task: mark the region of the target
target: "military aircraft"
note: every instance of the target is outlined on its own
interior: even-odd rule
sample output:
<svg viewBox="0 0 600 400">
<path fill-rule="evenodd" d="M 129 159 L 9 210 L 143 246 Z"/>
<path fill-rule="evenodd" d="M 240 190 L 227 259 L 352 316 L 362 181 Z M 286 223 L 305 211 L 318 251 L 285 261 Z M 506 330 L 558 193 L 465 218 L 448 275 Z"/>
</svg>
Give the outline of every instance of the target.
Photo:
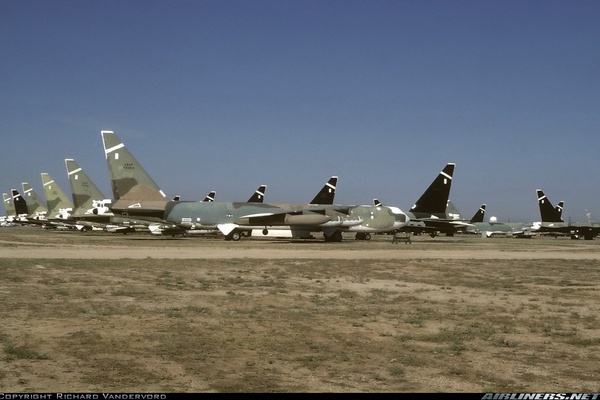
<svg viewBox="0 0 600 400">
<path fill-rule="evenodd" d="M 28 212 L 28 220 L 45 220 L 47 215 L 48 210 L 44 200 L 40 197 L 36 191 L 30 186 L 28 182 L 22 182 L 23 196 L 27 204 Z"/>
<path fill-rule="evenodd" d="M 513 228 L 511 225 L 499 222 L 495 216 L 490 217 L 488 222 L 484 222 L 484 217 L 486 208 L 486 204 L 482 204 L 475 214 L 469 222 L 469 226 L 466 227 L 466 233 L 481 234 L 481 238 L 489 238 L 495 236 L 513 236 Z"/>
<path fill-rule="evenodd" d="M 254 229 L 260 229 L 267 235 L 270 228 L 288 228 L 294 237 L 304 237 L 311 232 L 322 232 L 326 241 L 342 241 L 342 232 L 366 233 L 392 231 L 405 225 L 408 220 L 406 214 L 396 207 L 386 207 L 315 204 L 277 204 L 238 202 L 168 201 L 165 195 L 124 145 L 117 137 L 113 131 L 101 131 L 115 201 L 111 204 L 111 209 L 115 215 L 148 219 L 175 229 L 211 229 L 220 231 L 227 240 L 239 240 L 245 232 L 250 232 Z"/>
<path fill-rule="evenodd" d="M 100 190 L 74 159 L 65 159 L 65 164 L 73 199 L 74 209 L 68 220 L 73 222 L 76 228 L 81 231 L 86 232 L 90 230 L 101 230 L 114 233 L 121 233 L 125 234 L 139 230 L 148 230 L 149 222 L 114 216 L 109 207 L 112 200 L 105 197 Z"/>
<path fill-rule="evenodd" d="M 441 233 L 451 236 L 460 231 L 465 231 L 469 223 L 457 214 L 448 209 L 450 188 L 452 182 L 455 163 L 447 163 L 446 165 L 410 210 L 406 213 L 409 218 L 409 222 L 399 229 L 400 232 L 407 232 L 419 235 L 423 233 L 428 233 L 432 238 Z M 374 199 L 374 205 L 381 204 L 378 199 Z"/>
<path fill-rule="evenodd" d="M 207 202 L 211 202 L 215 200 L 216 192 L 217 191 L 211 191 L 204 199 L 203 201 Z"/>
<path fill-rule="evenodd" d="M 253 195 L 249 198 L 247 202 L 252 203 L 263 203 L 264 199 L 264 195 L 266 190 L 267 185 L 260 185 Z"/>
<path fill-rule="evenodd" d="M 41 177 L 48 210 L 47 219 L 51 221 L 67 220 L 74 209 L 74 204 L 66 195 L 54 180 L 50 176 L 48 173 L 41 173 Z"/>
<path fill-rule="evenodd" d="M 1 217 L 0 218 L 0 226 L 5 227 L 12 227 L 19 225 L 15 222 L 16 214 L 14 204 L 12 197 L 7 194 L 8 193 L 3 193 L 3 199 L 6 211 L 6 215 Z"/>
<path fill-rule="evenodd" d="M 543 234 L 562 234 L 569 235 L 573 239 L 578 239 L 582 238 L 586 240 L 593 240 L 600 232 L 600 224 L 594 222 L 580 223 L 565 223 L 562 218 L 562 208 L 554 207 L 541 189 L 536 189 L 536 193 L 541 217 L 541 222 L 537 231 Z"/>
</svg>

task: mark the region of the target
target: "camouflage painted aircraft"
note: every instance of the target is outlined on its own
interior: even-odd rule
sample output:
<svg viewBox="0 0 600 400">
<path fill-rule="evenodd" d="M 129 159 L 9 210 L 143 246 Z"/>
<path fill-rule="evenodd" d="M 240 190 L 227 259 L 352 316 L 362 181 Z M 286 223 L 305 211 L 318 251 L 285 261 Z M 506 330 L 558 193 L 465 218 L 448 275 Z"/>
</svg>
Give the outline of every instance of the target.
<svg viewBox="0 0 600 400">
<path fill-rule="evenodd" d="M 46 218 L 48 210 L 46 205 L 44 201 L 32 187 L 26 182 L 22 183 L 23 192 L 23 196 L 27 204 L 28 210 L 28 220 L 43 220 Z"/>
<path fill-rule="evenodd" d="M 124 234 L 138 230 L 147 230 L 149 223 L 146 221 L 138 221 L 115 216 L 110 210 L 109 205 L 112 200 L 105 197 L 100 190 L 74 159 L 65 159 L 65 164 L 73 199 L 74 210 L 69 219 L 74 221 L 74 225 L 79 230 L 85 232 L 93 229 L 116 233 L 124 233 Z"/>
<path fill-rule="evenodd" d="M 290 230 L 292 237 L 306 237 L 312 232 L 323 232 L 326 241 L 342 241 L 342 232 L 382 232 L 395 230 L 405 225 L 408 219 L 405 213 L 395 207 L 384 207 L 316 204 L 277 204 L 238 202 L 168 201 L 162 191 L 112 131 L 101 131 L 115 201 L 110 208 L 116 215 L 141 217 L 177 229 L 211 229 L 220 231 L 227 240 L 239 240 L 243 234 L 259 228 L 267 235 L 270 228 L 285 228 Z"/>
<path fill-rule="evenodd" d="M 578 239 L 582 238 L 586 240 L 594 240 L 600 233 L 600 224 L 588 221 L 587 223 L 567 223 L 562 220 L 562 207 L 554 207 L 542 190 L 538 189 L 536 191 L 541 218 L 541 222 L 537 231 L 543 234 L 561 234 L 568 235 L 573 239 Z"/>
<path fill-rule="evenodd" d="M 67 220 L 73 211 L 74 207 L 73 203 L 66 195 L 54 180 L 50 176 L 48 173 L 41 173 L 41 177 L 48 210 L 47 216 L 47 220 L 56 222 L 61 220 L 63 221 Z"/>
<path fill-rule="evenodd" d="M 6 211 L 6 217 L 15 216 L 16 214 L 13 201 L 12 202 L 12 197 L 7 194 L 8 193 L 3 193 L 3 199 Z"/>
<path fill-rule="evenodd" d="M 15 222 L 16 214 L 14 204 L 12 197 L 6 193 L 2 193 L 3 197 L 4 204 L 6 211 L 6 215 L 1 217 L 0 218 L 0 226 L 5 227 L 11 227 L 19 225 Z"/>
</svg>

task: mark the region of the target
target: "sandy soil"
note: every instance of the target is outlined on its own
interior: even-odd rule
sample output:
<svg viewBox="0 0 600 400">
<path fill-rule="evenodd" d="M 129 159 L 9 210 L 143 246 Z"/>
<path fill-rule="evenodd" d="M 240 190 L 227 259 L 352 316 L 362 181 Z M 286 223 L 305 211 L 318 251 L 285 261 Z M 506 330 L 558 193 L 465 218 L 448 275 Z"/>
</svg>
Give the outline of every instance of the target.
<svg viewBox="0 0 600 400">
<path fill-rule="evenodd" d="M 71 232 L 50 232 L 24 228 L 0 229 L 0 344 L 0 386 L 4 392 L 463 392 L 598 392 L 600 331 L 598 324 L 600 297 L 598 289 L 600 247 L 597 241 L 539 238 L 529 239 L 484 239 L 473 237 L 415 237 L 413 244 L 391 244 L 390 237 L 376 237 L 370 242 L 347 240 L 336 242 L 243 239 L 236 243 L 210 238 L 167 238 L 138 235 L 79 234 Z"/>
</svg>

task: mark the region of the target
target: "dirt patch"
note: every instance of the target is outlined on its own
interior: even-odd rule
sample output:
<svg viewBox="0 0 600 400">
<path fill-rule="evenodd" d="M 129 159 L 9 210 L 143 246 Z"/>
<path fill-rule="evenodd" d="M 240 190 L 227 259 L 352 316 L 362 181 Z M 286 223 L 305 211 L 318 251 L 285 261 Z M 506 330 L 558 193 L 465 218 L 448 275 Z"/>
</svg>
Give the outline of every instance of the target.
<svg viewBox="0 0 600 400">
<path fill-rule="evenodd" d="M 540 238 L 531 239 L 415 238 L 412 245 L 392 244 L 388 237 L 376 237 L 370 242 L 347 240 L 341 243 L 299 242 L 246 239 L 235 243 L 205 238 L 156 238 L 145 235 L 115 235 L 41 231 L 24 228 L 0 229 L 0 344 L 0 386 L 7 392 L 402 392 L 598 392 L 600 330 L 598 326 L 599 303 L 598 242 Z"/>
</svg>

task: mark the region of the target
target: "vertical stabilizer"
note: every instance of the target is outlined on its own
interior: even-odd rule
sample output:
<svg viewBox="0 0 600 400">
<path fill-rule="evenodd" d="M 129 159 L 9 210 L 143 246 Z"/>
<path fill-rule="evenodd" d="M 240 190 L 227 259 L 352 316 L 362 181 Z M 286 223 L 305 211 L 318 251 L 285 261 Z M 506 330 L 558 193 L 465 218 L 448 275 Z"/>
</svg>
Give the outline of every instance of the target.
<svg viewBox="0 0 600 400">
<path fill-rule="evenodd" d="M 130 152 L 112 131 L 101 131 L 105 154 L 107 160 L 113 193 L 114 198 L 117 199 L 140 201 L 147 201 L 166 200 L 166 196 L 150 176 L 133 156 Z"/>
<path fill-rule="evenodd" d="M 556 212 L 558 216 L 558 218 L 562 219 L 562 214 L 564 205 L 564 201 L 559 201 L 559 202 L 555 208 Z"/>
<path fill-rule="evenodd" d="M 23 196 L 27 204 L 28 210 L 28 216 L 34 216 L 44 214 L 48 212 L 47 206 L 44 201 L 32 187 L 26 182 L 22 183 L 23 192 Z"/>
<path fill-rule="evenodd" d="M 478 210 L 473 216 L 470 220 L 469 222 L 474 223 L 480 223 L 484 222 L 485 211 L 486 209 L 486 204 L 482 204 Z"/>
<path fill-rule="evenodd" d="M 26 202 L 22 195 L 15 189 L 11 189 L 12 199 L 14 206 L 16 215 L 19 216 L 24 216 L 24 217 L 28 215 L 28 210 Z"/>
<path fill-rule="evenodd" d="M 459 220 L 463 221 L 464 217 L 461 215 L 459 211 L 453 203 L 452 201 L 448 200 L 447 203 L 445 212 L 448 219 L 455 220 Z"/>
<path fill-rule="evenodd" d="M 206 202 L 214 202 L 216 194 L 216 191 L 210 191 L 208 195 L 205 197 L 203 201 Z"/>
<path fill-rule="evenodd" d="M 48 173 L 41 173 L 42 181 L 47 204 L 49 218 L 56 218 L 61 212 L 61 210 L 73 210 L 74 206 L 72 202 L 65 194 L 54 180 L 50 176 Z"/>
<path fill-rule="evenodd" d="M 445 213 L 449 196 L 455 165 L 455 163 L 448 163 L 423 194 L 417 201 L 410 211 L 417 213 L 440 214 Z"/>
<path fill-rule="evenodd" d="M 542 222 L 564 222 L 561 217 L 561 215 L 548 199 L 542 190 L 538 189 L 536 191 L 540 213 Z"/>
<path fill-rule="evenodd" d="M 65 163 L 70 186 L 72 193 L 74 207 L 76 213 L 83 213 L 98 206 L 98 203 L 104 201 L 105 198 L 97 186 L 92 182 L 88 176 L 74 159 L 65 159 Z"/>
<path fill-rule="evenodd" d="M 332 176 L 328 181 L 317 194 L 309 204 L 315 204 L 332 205 L 334 201 L 335 194 L 338 178 L 337 176 Z"/>
<path fill-rule="evenodd" d="M 264 195 L 266 190 L 267 185 L 261 185 L 254 193 L 249 199 L 247 202 L 252 203 L 263 203 L 264 199 Z"/>
<path fill-rule="evenodd" d="M 16 214 L 14 204 L 11 197 L 7 193 L 3 193 L 3 198 L 7 216 L 11 217 L 12 216 L 14 217 Z"/>
</svg>

